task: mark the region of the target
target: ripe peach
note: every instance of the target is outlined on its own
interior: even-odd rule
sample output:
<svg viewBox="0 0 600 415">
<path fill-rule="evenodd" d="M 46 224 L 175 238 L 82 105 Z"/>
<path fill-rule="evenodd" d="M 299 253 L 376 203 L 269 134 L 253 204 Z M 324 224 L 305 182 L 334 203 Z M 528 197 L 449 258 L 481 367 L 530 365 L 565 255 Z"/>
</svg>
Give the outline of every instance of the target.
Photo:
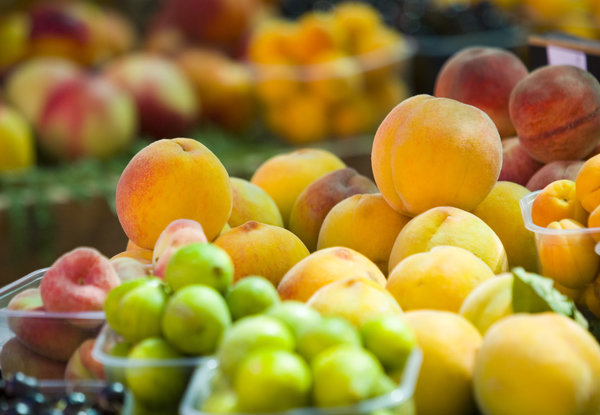
<svg viewBox="0 0 600 415">
<path fill-rule="evenodd" d="M 80 247 L 61 255 L 51 266 L 43 277 L 40 286 L 40 292 L 44 307 L 47 311 L 58 312 L 98 311 L 104 310 L 104 301 L 108 292 L 120 284 L 120 280 L 108 259 L 94 248 Z"/>
<path fill-rule="evenodd" d="M 150 276 L 152 273 L 152 269 L 151 262 L 145 263 L 130 257 L 123 257 L 111 258 L 110 261 L 120 280 L 122 282 L 137 278 Z"/>
<path fill-rule="evenodd" d="M 6 80 L 5 87 L 6 99 L 20 110 L 27 119 L 32 123 L 37 123 L 46 101 L 53 89 L 64 81 L 76 78 L 82 76 L 82 69 L 74 63 L 65 59 L 49 57 L 37 57 L 25 61 L 15 67 Z"/>
<path fill-rule="evenodd" d="M 505 181 L 499 181 L 484 200 L 471 212 L 484 221 L 499 237 L 506 251 L 508 262 L 511 268 L 519 266 L 531 272 L 537 272 L 538 268 L 537 252 L 533 233 L 525 228 L 524 222 L 519 203 L 522 197 L 531 192 L 524 187 L 516 183 Z"/>
<path fill-rule="evenodd" d="M 527 68 L 517 55 L 507 50 L 493 47 L 478 47 L 474 46 L 464 48 L 452 55 L 444 64 L 439 71 L 435 82 L 434 91 L 435 96 L 455 99 L 461 102 L 475 106 L 487 113 L 495 123 L 501 137 L 507 137 L 515 135 L 515 130 L 509 115 L 509 100 L 512 90 L 516 84 L 528 74 Z"/>
<path fill-rule="evenodd" d="M 96 330 L 86 330 L 71 324 L 66 318 L 37 317 L 33 315 L 16 315 L 7 317 L 8 326 L 22 344 L 32 351 L 46 358 L 62 362 L 66 362 L 81 343 L 96 334 Z M 27 312 L 45 311 L 39 288 L 32 288 L 23 291 L 12 298 L 7 306 L 8 310 Z"/>
<path fill-rule="evenodd" d="M 174 252 L 184 245 L 196 242 L 208 242 L 201 224 L 193 220 L 187 219 L 177 219 L 168 224 L 159 236 L 155 244 L 152 257 L 153 275 L 163 278 L 166 267 Z"/>
<path fill-rule="evenodd" d="M 119 253 L 115 254 L 114 256 L 110 258 L 112 262 L 112 260 L 116 260 L 120 258 L 128 258 L 133 259 L 145 265 L 152 264 L 153 251 L 149 249 L 138 248 L 136 249 L 128 249 Z"/>
<path fill-rule="evenodd" d="M 402 259 L 414 254 L 428 251 L 435 246 L 444 245 L 451 245 L 467 249 L 484 261 L 492 270 L 496 274 L 508 270 L 507 256 L 501 241 L 494 231 L 482 220 L 473 214 L 454 207 L 435 207 L 415 217 L 401 230 L 396 239 L 390 255 L 389 264 L 390 273 Z"/>
<path fill-rule="evenodd" d="M 245 179 L 237 178 L 230 178 L 233 195 L 233 205 L 231 214 L 228 220 L 229 226 L 234 227 L 242 225 L 248 221 L 254 221 L 276 226 L 283 226 L 283 220 L 277 206 L 274 201 L 264 190 Z"/>
<path fill-rule="evenodd" d="M 137 115 L 133 101 L 130 96 L 105 78 L 87 76 L 75 78 L 62 82 L 52 90 L 43 107 L 37 127 L 40 147 L 44 153 L 58 160 L 73 160 L 85 157 L 108 158 L 127 148 L 133 139 L 137 126 Z"/>
<path fill-rule="evenodd" d="M 368 177 L 361 175 L 355 170 L 351 168 L 342 168 L 326 174 L 310 183 L 298 196 L 292 208 L 288 228 L 300 238 L 311 252 L 317 249 L 317 242 L 320 228 L 328 212 L 339 202 L 352 195 L 362 193 L 377 193 L 377 187 Z"/>
<path fill-rule="evenodd" d="M 537 240 L 541 274 L 554 280 L 565 287 L 575 289 L 582 288 L 594 280 L 598 272 L 600 264 L 600 257 L 594 251 L 596 243 L 591 234 L 581 233 L 566 233 L 541 234 Z M 573 219 L 563 219 L 558 221 L 550 223 L 546 228 L 558 230 L 580 230 L 585 227 Z"/>
<path fill-rule="evenodd" d="M 482 111 L 472 106 L 447 98 L 435 98 L 428 95 L 417 95 L 407 99 L 395 107 L 384 120 L 376 132 L 371 155 L 371 160 L 375 181 L 383 196 L 394 209 L 411 217 L 437 206 L 452 206 L 469 211 L 477 206 L 489 192 L 497 180 L 502 165 L 502 147 L 498 131 L 489 117 Z"/>
<path fill-rule="evenodd" d="M 168 138 L 180 136 L 188 132 L 196 121 L 200 108 L 190 82 L 180 69 L 171 61 L 157 55 L 139 53 L 125 56 L 113 61 L 104 68 L 103 75 L 132 95 L 135 100 L 139 115 L 141 132 L 156 138 Z"/>
<path fill-rule="evenodd" d="M 316 251 L 294 265 L 282 278 L 277 288 L 280 296 L 283 300 L 307 301 L 318 289 L 332 282 L 342 279 L 351 275 L 357 278 L 361 278 L 378 283 L 383 288 L 386 283 L 385 276 L 374 263 L 365 256 L 349 248 L 343 247 L 331 247 Z"/>
<path fill-rule="evenodd" d="M 584 162 L 580 160 L 569 160 L 567 161 L 554 161 L 546 164 L 533 174 L 526 185 L 527 189 L 531 191 L 541 190 L 549 184 L 555 181 L 565 179 L 575 181 L 576 178 Z"/>
<path fill-rule="evenodd" d="M 465 249 L 453 246 L 437 246 L 428 251 L 408 256 L 398 263 L 390 273 L 386 287 L 404 311 L 420 309 L 434 309 L 458 312 L 463 302 L 470 292 L 483 281 L 493 278 L 494 274 L 487 264 L 471 252 Z"/>
<path fill-rule="evenodd" d="M 576 177 L 576 195 L 584 209 L 591 213 L 593 211 L 600 205 L 600 154 L 585 161 Z"/>
<path fill-rule="evenodd" d="M 264 161 L 256 170 L 251 178 L 251 182 L 264 190 L 273 198 L 279 209 L 285 225 L 289 223 L 290 214 L 297 197 L 312 182 L 327 173 L 346 167 L 343 161 L 330 151 L 319 149 L 306 148 L 276 155 Z"/>
<path fill-rule="evenodd" d="M 194 88 L 197 99 L 202 105 L 202 117 L 230 130 L 238 131 L 248 127 L 254 114 L 255 107 L 252 75 L 249 68 L 216 51 L 198 48 L 191 48 L 183 51 L 176 56 L 176 63 L 187 76 Z"/>
<path fill-rule="evenodd" d="M 580 223 L 587 223 L 588 213 L 584 209 L 576 195 L 576 182 L 569 180 L 559 180 L 551 183 L 545 187 L 536 197 L 531 207 L 531 218 L 533 223 L 539 226 L 546 227 L 552 222 L 564 219 L 573 219 Z"/>
<path fill-rule="evenodd" d="M 249 221 L 242 225 L 225 232 L 216 239 L 214 244 L 225 250 L 230 256 L 234 265 L 234 282 L 248 275 L 256 275 L 264 277 L 271 281 L 276 287 L 284 275 L 298 262 L 309 255 L 309 251 L 298 237 L 282 227 L 264 224 L 253 221 Z"/>
<path fill-rule="evenodd" d="M 544 164 L 533 159 L 524 148 L 517 137 L 510 137 L 502 140 L 503 154 L 503 160 L 501 169 L 498 180 L 503 181 L 510 181 L 525 186 L 534 174 L 544 166 Z"/>
<path fill-rule="evenodd" d="M 399 213 L 390 207 L 381 194 L 359 194 L 348 197 L 337 204 L 331 209 L 325 218 L 319 232 L 317 249 L 339 246 L 349 247 L 364 255 L 377 265 L 385 274 L 388 269 L 388 262 L 393 244 L 401 229 L 409 222 L 410 218 Z"/>
<path fill-rule="evenodd" d="M 363 323 L 373 318 L 388 315 L 400 315 L 403 311 L 392 295 L 379 284 L 373 281 L 357 276 L 348 276 L 325 285 L 315 291 L 306 302 L 310 306 L 325 316 L 336 316 L 344 318 L 357 327 L 361 327 Z"/>
<path fill-rule="evenodd" d="M 186 218 L 200 223 L 208 240 L 212 240 L 221 230 L 226 223 L 232 209 L 232 193 L 228 174 L 225 168 L 214 154 L 200 142 L 186 138 L 157 140 L 141 150 L 132 158 L 121 174 L 116 191 L 116 206 L 118 218 L 128 238 L 142 248 L 153 249 L 158 237 L 168 224 L 177 219 Z"/>
<path fill-rule="evenodd" d="M 20 112 L 6 105 L 0 104 L 0 146 L 2 150 L 0 153 L 0 172 L 16 172 L 23 171 L 30 168 L 35 164 L 36 158 L 35 140 L 33 132 L 27 120 L 22 116 Z"/>
<path fill-rule="evenodd" d="M 28 376 L 34 377 L 40 380 L 47 380 L 52 379 L 63 380 L 66 366 L 65 362 L 51 359 L 38 354 L 26 347 L 15 336 L 3 344 L 0 351 L 0 366 L 5 379 L 18 372 L 21 372 Z"/>
<path fill-rule="evenodd" d="M 72 355 L 67 363 L 64 375 L 64 380 L 71 382 L 83 380 L 104 380 L 104 371 L 102 363 L 97 360 L 92 356 L 92 352 L 96 339 L 92 338 L 83 342 Z"/>
<path fill-rule="evenodd" d="M 583 158 L 593 150 L 600 140 L 600 84 L 592 74 L 574 66 L 564 65 L 553 65 L 538 68 L 520 81 L 514 88 L 509 101 L 509 111 L 520 141 L 534 159 L 546 163 L 558 160 L 574 160 Z"/>
</svg>

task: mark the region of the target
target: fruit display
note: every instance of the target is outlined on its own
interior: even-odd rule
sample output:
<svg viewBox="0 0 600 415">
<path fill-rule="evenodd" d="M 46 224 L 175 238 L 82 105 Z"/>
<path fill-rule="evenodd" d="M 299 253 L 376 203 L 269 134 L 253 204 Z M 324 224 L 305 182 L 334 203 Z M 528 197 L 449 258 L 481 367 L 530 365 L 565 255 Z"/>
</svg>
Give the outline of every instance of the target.
<svg viewBox="0 0 600 415">
<path fill-rule="evenodd" d="M 517 55 L 497 47 L 465 48 L 449 58 L 437 77 L 434 95 L 403 92 L 395 54 L 386 64 L 363 67 L 363 59 L 406 42 L 366 3 L 345 3 L 326 11 L 311 11 L 290 22 L 257 13 L 257 27 L 239 16 L 258 2 L 193 1 L 187 15 L 180 0 L 162 2 L 163 18 L 148 35 L 146 49 L 105 62 L 94 70 L 57 57 L 30 61 L 9 74 L 7 91 L 11 101 L 37 129 L 37 138 L 46 156 L 74 160 L 92 150 L 100 153 L 142 130 L 149 138 L 127 161 L 110 196 L 125 241 L 109 256 L 90 246 L 78 246 L 51 262 L 49 266 L 0 290 L 0 408 L 19 414 L 25 406 L 46 405 L 49 413 L 188 414 L 305 414 L 486 415 L 520 414 L 597 415 L 600 409 L 600 172 L 598 123 L 600 85 L 591 73 L 568 65 L 548 66 L 530 72 Z M 246 87 L 250 75 L 259 98 L 275 105 L 262 108 L 284 138 L 297 145 L 266 156 L 246 176 L 234 174 L 211 146 L 186 134 L 200 122 L 221 119 L 234 131 L 252 118 Z M 369 159 L 372 175 L 362 174 L 332 149 L 304 144 L 347 134 L 371 134 Z M 75 396 L 68 387 L 57 399 L 45 396 L 42 382 L 52 379 L 72 388 L 87 381 L 102 385 L 89 396 Z M 246 34 L 249 65 L 232 64 L 241 32 Z M 337 74 L 331 78 L 311 72 L 325 65 Z M 219 52 L 203 51 L 206 41 L 219 43 Z M 198 12 L 207 8 L 209 19 L 199 26 Z M 220 18 L 238 25 L 221 32 Z M 353 130 L 364 122 L 367 117 L 373 130 Z M 107 132 L 113 141 L 96 139 Z M 42 68 L 53 66 L 46 80 Z"/>
</svg>

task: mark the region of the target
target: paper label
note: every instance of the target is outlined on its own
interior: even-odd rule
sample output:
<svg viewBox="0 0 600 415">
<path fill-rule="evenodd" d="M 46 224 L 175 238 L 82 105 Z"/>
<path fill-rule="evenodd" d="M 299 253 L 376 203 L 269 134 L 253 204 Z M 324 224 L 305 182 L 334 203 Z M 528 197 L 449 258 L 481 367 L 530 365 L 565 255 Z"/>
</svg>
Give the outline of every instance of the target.
<svg viewBox="0 0 600 415">
<path fill-rule="evenodd" d="M 547 49 L 547 59 L 549 65 L 569 65 L 577 67 L 584 70 L 587 70 L 587 61 L 585 53 L 583 52 L 553 45 L 548 45 L 546 49 Z"/>
</svg>

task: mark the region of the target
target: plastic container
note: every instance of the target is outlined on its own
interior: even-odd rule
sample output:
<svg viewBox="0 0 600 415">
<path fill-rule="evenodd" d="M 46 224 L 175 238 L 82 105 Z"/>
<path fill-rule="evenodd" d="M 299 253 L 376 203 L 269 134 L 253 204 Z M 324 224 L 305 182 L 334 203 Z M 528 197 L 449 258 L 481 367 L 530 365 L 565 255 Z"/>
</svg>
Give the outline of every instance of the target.
<svg viewBox="0 0 600 415">
<path fill-rule="evenodd" d="M 572 270 L 578 270 L 582 272 L 587 272 L 595 277 L 598 273 L 598 263 L 593 267 L 595 260 L 594 253 L 600 256 L 600 228 L 562 229 L 553 229 L 539 226 L 533 223 L 531 211 L 534 200 L 541 191 L 535 191 L 524 196 L 520 201 L 520 206 L 525 226 L 529 230 L 534 233 L 536 247 L 538 255 L 539 270 L 542 275 L 549 277 L 560 283 L 568 270 L 562 268 L 563 264 Z M 564 256 L 569 255 L 568 260 Z M 590 265 L 594 268 L 590 270 Z"/>
<path fill-rule="evenodd" d="M 269 415 L 368 415 L 378 413 L 393 413 L 397 415 L 410 414 L 414 413 L 409 401 L 413 395 L 422 361 L 422 351 L 415 347 L 408 359 L 399 384 L 392 392 L 348 406 L 327 408 L 313 407 L 296 408 L 280 412 L 270 413 Z M 189 385 L 179 408 L 180 415 L 208 415 L 210 414 L 199 409 L 210 392 L 211 381 L 217 372 L 218 368 L 218 360 L 214 358 L 205 361 L 196 371 Z M 240 414 L 229 414 L 233 415 L 242 415 Z"/>
<path fill-rule="evenodd" d="M 105 315 L 103 311 L 91 312 L 49 312 L 38 310 L 16 310 L 7 308 L 13 298 L 29 289 L 38 288 L 47 269 L 47 267 L 33 272 L 18 280 L 0 289 L 0 366 L 5 375 L 19 371 L 39 379 L 54 379 L 63 378 L 65 365 L 69 358 L 75 350 L 83 341 L 96 336 L 105 320 Z"/>
<path fill-rule="evenodd" d="M 111 351 L 116 344 L 122 342 L 122 338 L 106 323 L 99 334 L 92 351 L 92 356 L 103 365 L 105 376 L 107 382 L 122 382 L 129 391 L 131 400 L 128 414 L 145 413 L 155 413 L 159 414 L 170 413 L 176 413 L 178 404 L 186 388 L 181 389 L 179 395 L 171 398 L 177 403 L 164 407 L 159 407 L 154 403 L 144 404 L 143 397 L 136 396 L 136 388 L 128 383 L 126 377 L 126 372 L 139 370 L 141 377 L 161 376 L 170 377 L 183 377 L 184 387 L 187 385 L 196 367 L 209 358 L 205 357 L 189 357 L 173 359 L 133 359 L 121 356 L 111 355 Z"/>
</svg>

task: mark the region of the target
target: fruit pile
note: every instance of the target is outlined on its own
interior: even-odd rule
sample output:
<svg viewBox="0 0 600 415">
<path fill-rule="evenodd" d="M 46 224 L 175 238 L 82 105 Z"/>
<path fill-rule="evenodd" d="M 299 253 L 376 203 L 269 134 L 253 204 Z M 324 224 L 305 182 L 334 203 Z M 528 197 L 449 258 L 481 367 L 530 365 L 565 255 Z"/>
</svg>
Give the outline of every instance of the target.
<svg viewBox="0 0 600 415">
<path fill-rule="evenodd" d="M 408 90 L 401 77 L 403 68 L 412 52 L 410 46 L 402 35 L 385 25 L 375 8 L 363 3 L 343 3 L 331 12 L 310 12 L 303 15 L 296 21 L 273 19 L 266 20 L 253 31 L 248 45 L 248 57 L 256 77 L 257 94 L 263 108 L 265 121 L 272 131 L 292 143 L 301 144 L 322 140 L 327 137 L 349 137 L 371 132 L 392 107 L 408 95 Z"/>
</svg>

